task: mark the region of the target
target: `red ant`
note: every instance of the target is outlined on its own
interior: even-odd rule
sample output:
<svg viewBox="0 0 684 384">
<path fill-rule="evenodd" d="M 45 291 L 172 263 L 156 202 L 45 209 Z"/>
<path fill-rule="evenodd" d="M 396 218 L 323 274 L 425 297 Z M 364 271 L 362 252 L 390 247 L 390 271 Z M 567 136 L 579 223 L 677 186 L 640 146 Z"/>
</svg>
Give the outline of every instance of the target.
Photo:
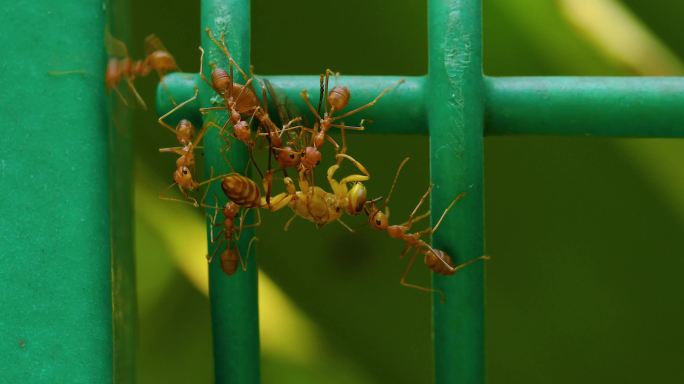
<svg viewBox="0 0 684 384">
<path fill-rule="evenodd" d="M 423 240 L 421 236 L 434 234 L 437 230 L 448 212 L 454 204 L 465 196 L 465 192 L 461 193 L 453 199 L 444 211 L 435 225 L 417 232 L 408 233 L 413 224 L 430 216 L 431 210 L 416 217 L 416 214 L 430 193 L 433 186 L 429 186 L 408 218 L 407 222 L 397 225 L 389 225 L 390 210 L 388 204 L 400 173 L 409 158 L 405 158 L 399 166 L 389 193 L 380 209 L 375 206 L 375 200 L 369 202 L 366 211 L 370 225 L 376 229 L 386 231 L 390 237 L 403 240 L 406 244 L 399 258 L 403 258 L 411 249 L 415 249 L 408 262 L 405 270 L 400 280 L 400 285 L 428 292 L 436 292 L 440 294 L 441 301 L 444 302 L 445 297 L 442 291 L 407 282 L 406 279 L 413 265 L 418 254 L 423 254 L 426 266 L 434 272 L 443 275 L 453 275 L 458 271 L 479 260 L 489 260 L 490 256 L 481 256 L 457 265 L 454 264 L 452 258 L 444 251 L 434 248 Z"/>
<path fill-rule="evenodd" d="M 180 70 L 174 58 L 168 51 L 159 38 L 153 34 L 146 36 L 145 41 L 146 57 L 142 60 L 137 60 L 133 61 L 130 57 L 125 43 L 113 37 L 108 32 L 105 37 L 108 52 L 110 56 L 105 73 L 105 83 L 107 88 L 116 92 L 124 104 L 128 105 L 127 101 L 118 89 L 119 83 L 123 80 L 125 80 L 129 89 L 143 109 L 147 108 L 146 104 L 135 88 L 133 82 L 138 77 L 145 77 L 154 70 L 161 80 L 167 73 Z M 171 100 L 175 105 L 175 100 Z"/>
</svg>

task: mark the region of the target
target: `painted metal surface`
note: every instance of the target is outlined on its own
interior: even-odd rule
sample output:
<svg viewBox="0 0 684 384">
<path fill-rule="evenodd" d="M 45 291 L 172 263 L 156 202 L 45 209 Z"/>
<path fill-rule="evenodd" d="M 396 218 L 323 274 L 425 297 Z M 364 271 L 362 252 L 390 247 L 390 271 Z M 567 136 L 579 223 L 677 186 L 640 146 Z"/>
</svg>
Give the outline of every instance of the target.
<svg viewBox="0 0 684 384">
<path fill-rule="evenodd" d="M 433 235 L 433 246 L 448 252 L 457 264 L 481 256 L 483 252 L 483 116 L 484 110 L 481 35 L 481 6 L 479 1 L 467 0 L 430 0 L 428 11 L 429 63 L 426 101 L 430 135 L 430 156 L 431 178 L 434 188 L 431 198 L 432 220 L 433 225 L 451 200 L 463 191 L 466 196 L 445 219 L 437 233 Z M 447 298 L 445 303 L 441 303 L 437 296 L 433 297 L 435 379 L 436 383 L 484 383 L 483 264 L 479 262 L 451 276 L 433 276 L 433 286 L 444 291 Z"/>
<path fill-rule="evenodd" d="M 0 234 L 0 330 L 1 382 L 72 382 L 95 383 L 111 382 L 113 376 L 111 255 L 113 242 L 126 243 L 112 237 L 111 226 L 114 222 L 111 214 L 110 151 L 107 124 L 107 100 L 103 83 L 105 10 L 101 1 L 71 1 L 55 2 L 41 0 L 32 2 L 21 1 L 3 5 L 3 42 L 6 52 L 0 72 L 0 114 L 7 129 L 0 140 L 3 150 L 0 156 L 0 214 L 3 218 Z"/>
<path fill-rule="evenodd" d="M 220 252 L 227 246 L 223 244 L 222 249 L 217 252 L 217 261 L 210 264 L 209 271 L 215 375 L 216 383 L 259 383 L 259 340 L 257 294 L 257 266 L 255 257 L 250 257 L 246 273 L 240 270 L 230 278 L 226 278 L 218 260 Z M 204 66 L 207 77 L 211 70 L 209 63 L 213 62 L 227 69 L 227 60 L 205 32 L 203 28 L 210 28 L 215 35 L 225 34 L 226 42 L 234 58 L 241 67 L 248 71 L 250 64 L 250 1 L 232 0 L 203 0 L 201 7 L 202 45 L 206 51 Z M 218 136 L 216 130 L 212 129 L 204 140 L 206 175 L 210 175 L 212 168 L 215 175 L 226 173 L 230 170 L 219 150 L 225 143 Z M 247 156 L 245 148 L 241 146 L 234 146 L 228 156 L 234 169 L 245 169 Z M 199 86 L 199 94 L 200 106 L 211 106 L 210 99 L 216 93 L 201 80 Z M 247 245 L 253 234 L 253 230 L 247 229 L 241 234 L 240 251 L 242 255 L 247 255 Z M 220 183 L 214 183 L 209 193 L 221 197 L 221 203 L 226 201 L 220 187 Z M 219 114 L 208 114 L 206 118 L 214 118 Z"/>
<path fill-rule="evenodd" d="M 678 77 L 510 77 L 510 78 L 486 78 L 486 133 L 490 135 L 558 135 L 624 137 L 684 137 L 684 78 Z"/>
</svg>

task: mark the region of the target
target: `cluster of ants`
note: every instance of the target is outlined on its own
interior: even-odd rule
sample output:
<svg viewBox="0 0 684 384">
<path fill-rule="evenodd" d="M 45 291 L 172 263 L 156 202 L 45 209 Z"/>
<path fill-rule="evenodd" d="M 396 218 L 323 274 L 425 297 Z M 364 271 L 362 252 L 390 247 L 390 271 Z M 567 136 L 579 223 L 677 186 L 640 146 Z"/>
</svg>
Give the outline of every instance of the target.
<svg viewBox="0 0 684 384">
<path fill-rule="evenodd" d="M 175 135 L 180 147 L 159 148 L 160 152 L 173 153 L 178 156 L 171 189 L 176 185 L 183 199 L 160 196 L 165 199 L 185 202 L 214 211 L 211 215 L 210 241 L 215 244 L 214 252 L 206 256 L 210 263 L 223 242 L 227 245 L 220 255 L 221 268 L 229 276 L 235 273 L 239 265 L 246 271 L 247 260 L 241 256 L 237 243 L 243 229 L 261 225 L 261 210 L 277 211 L 289 206 L 293 213 L 285 228 L 297 217 L 310 221 L 320 227 L 335 221 L 352 231 L 341 219 L 342 215 L 367 215 L 369 225 L 405 243 L 401 258 L 413 250 L 400 281 L 401 285 L 429 292 L 443 292 L 405 281 L 417 257 L 421 253 L 427 267 L 437 273 L 448 276 L 481 259 L 488 260 L 486 255 L 455 265 L 447 253 L 433 247 L 421 238 L 436 232 L 448 212 L 466 193 L 461 193 L 452 200 L 434 226 L 410 233 L 413 224 L 430 217 L 430 211 L 417 214 L 433 188 L 428 188 L 404 223 L 389 225 L 390 210 L 388 205 L 401 170 L 409 159 L 404 159 L 398 168 L 389 192 L 379 207 L 380 198 L 369 200 L 365 183 L 371 176 L 362 164 L 347 153 L 345 134 L 346 130 L 363 131 L 364 119 L 357 125 L 347 125 L 341 121 L 373 106 L 386 94 L 401 84 L 402 80 L 386 88 L 367 104 L 345 112 L 351 97 L 350 88 L 339 85 L 329 88 L 330 77 L 338 75 L 329 70 L 320 76 L 320 93 L 317 108 L 312 104 L 306 90 L 299 93 L 314 118 L 312 126 L 306 126 L 303 116 L 292 116 L 291 108 L 280 102 L 278 94 L 270 83 L 242 70 L 228 50 L 223 34 L 218 39 L 208 27 L 205 32 L 228 61 L 228 69 L 211 62 L 211 75 L 207 78 L 203 73 L 204 50 L 200 47 L 200 77 L 216 94 L 217 105 L 199 109 L 202 115 L 219 116 L 215 121 L 207 117 L 199 133 L 191 121 L 182 118 L 174 127 L 164 120 L 198 98 L 198 88 L 190 99 L 178 104 L 158 119 L 159 123 Z M 242 142 L 249 154 L 249 165 L 255 169 L 262 184 L 263 194 L 258 184 L 243 171 L 214 176 L 213 172 L 207 180 L 198 182 L 195 177 L 195 152 L 209 129 L 216 129 L 220 138 L 225 142 L 224 156 L 234 142 Z M 111 59 L 106 74 L 106 85 L 121 95 L 116 88 L 123 79 L 142 104 L 142 100 L 133 87 L 134 78 L 156 71 L 162 79 L 166 73 L 178 70 L 175 60 L 156 37 L 147 37 L 147 57 L 143 60 Z M 335 148 L 335 160 L 327 169 L 326 176 L 330 191 L 314 184 L 313 172 L 323 159 L 322 149 L 327 141 Z M 221 208 L 216 197 L 214 205 L 205 202 L 210 183 L 218 180 L 228 201 Z M 263 173 L 254 158 L 260 141 L 268 146 L 268 167 Z M 335 174 L 346 159 L 360 172 L 336 179 Z M 273 181 L 275 172 L 283 172 L 284 192 L 273 194 Z M 280 124 L 274 122 L 269 113 L 267 91 L 278 112 Z M 242 224 L 249 209 L 257 211 L 254 224 Z M 329 134 L 332 127 L 341 131 L 341 145 Z M 206 190 L 199 201 L 190 195 L 203 186 Z M 234 70 L 240 74 L 243 84 L 235 82 Z M 288 169 L 296 174 L 297 184 L 288 174 Z M 260 85 L 261 100 L 258 95 L 254 82 Z M 254 241 L 254 236 L 249 242 L 247 257 Z M 214 232 L 215 227 L 221 229 L 218 237 Z M 271 164 L 274 157 L 278 168 Z M 224 218 L 219 221 L 219 211 Z"/>
</svg>

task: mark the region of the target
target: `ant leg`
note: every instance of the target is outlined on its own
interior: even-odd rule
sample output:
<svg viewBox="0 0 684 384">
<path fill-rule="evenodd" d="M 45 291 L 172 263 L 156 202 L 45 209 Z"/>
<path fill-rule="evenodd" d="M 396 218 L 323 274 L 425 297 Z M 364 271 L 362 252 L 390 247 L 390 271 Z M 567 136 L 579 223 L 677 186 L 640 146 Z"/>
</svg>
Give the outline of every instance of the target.
<svg viewBox="0 0 684 384">
<path fill-rule="evenodd" d="M 203 58 L 205 51 L 200 45 L 199 49 L 201 53 L 200 60 L 200 66 L 199 73 L 202 80 L 212 89 L 214 89 L 213 84 L 211 81 L 207 79 L 203 72 Z"/>
<path fill-rule="evenodd" d="M 220 44 L 211 31 L 211 30 L 208 26 L 205 30 L 209 37 L 214 43 L 225 55 L 229 61 L 231 65 L 235 66 L 241 74 L 245 81 L 247 81 L 249 77 L 247 75 L 235 61 L 232 56 L 229 52 L 225 43 L 225 37 L 222 32 L 220 38 Z"/>
<path fill-rule="evenodd" d="M 197 201 L 194 197 L 188 195 L 180 184 L 175 184 L 177 185 L 179 190 L 184 197 L 189 201 L 192 201 L 193 206 L 198 207 L 199 207 L 199 203 Z"/>
<path fill-rule="evenodd" d="M 311 103 L 309 97 L 308 92 L 305 90 L 300 91 L 300 95 L 307 106 L 312 113 L 313 113 L 317 120 L 320 120 L 321 118 L 320 114 L 318 113 Z"/>
<path fill-rule="evenodd" d="M 294 215 L 289 219 L 288 220 L 284 226 L 283 230 L 286 231 L 288 231 L 291 224 L 297 216 L 296 214 L 292 214 Z"/>
<path fill-rule="evenodd" d="M 386 207 L 390 200 L 394 190 L 400 174 L 402 170 L 405 165 L 410 159 L 409 157 L 406 157 L 400 164 L 395 175 L 392 185 L 386 199 L 385 198 L 384 207 L 385 205 Z"/>
<path fill-rule="evenodd" d="M 184 106 L 188 104 L 197 99 L 198 93 L 198 88 L 195 88 L 194 95 L 180 104 L 176 105 L 175 107 L 165 114 L 159 117 L 158 121 L 161 125 L 165 127 L 175 134 L 176 132 L 175 128 L 174 128 L 164 121 L 165 117 L 166 118 Z M 174 104 L 175 106 L 175 101 Z"/>
<path fill-rule="evenodd" d="M 159 198 L 162 200 L 179 202 L 192 205 L 195 207 L 199 207 L 199 205 L 195 199 L 188 196 L 181 186 L 174 182 L 164 190 L 168 190 L 172 188 L 177 185 L 180 190 L 181 194 L 187 199 L 180 199 L 176 198 L 168 197 L 163 194 L 163 192 L 159 194 Z M 193 200 L 193 202 L 190 201 Z"/>
<path fill-rule="evenodd" d="M 255 208 L 257 217 L 255 222 L 250 224 L 243 225 L 243 219 L 241 219 L 241 224 L 239 230 L 241 233 L 243 229 L 257 227 L 261 225 L 261 216 L 259 208 Z M 236 234 L 236 238 L 239 239 L 240 234 Z"/>
<path fill-rule="evenodd" d="M 210 111 L 219 110 L 226 110 L 228 109 L 224 106 L 217 106 L 215 107 L 210 107 L 200 108 L 199 110 L 201 114 L 206 114 Z"/>
<path fill-rule="evenodd" d="M 216 180 L 218 180 L 228 175 L 226 174 L 222 174 L 211 178 L 201 182 L 202 183 L 198 183 L 197 187 L 210 183 Z"/>
<path fill-rule="evenodd" d="M 296 194 L 282 193 L 277 195 L 271 198 L 271 205 L 272 206 L 268 207 L 265 201 L 265 197 L 262 197 L 260 204 L 262 208 L 267 208 L 271 211 L 277 211 L 287 206 Z"/>
<path fill-rule="evenodd" d="M 419 285 L 410 283 L 406 281 L 408 275 L 413 266 L 419 251 L 416 247 L 415 251 L 410 258 L 407 264 L 407 266 L 400 280 L 400 284 L 406 287 L 417 289 L 426 292 L 430 293 L 434 292 L 440 294 L 440 300 L 443 304 L 445 301 L 445 297 L 444 293 L 440 290 Z"/>
<path fill-rule="evenodd" d="M 325 76 L 325 81 L 324 90 L 323 92 L 325 101 L 324 104 L 324 111 L 327 117 L 328 113 L 328 106 L 329 102 L 328 97 L 329 74 L 333 72 L 328 69 L 326 69 Z M 332 114 L 333 112 L 332 107 L 331 105 L 331 109 L 330 113 Z"/>
<path fill-rule="evenodd" d="M 140 95 L 137 91 L 131 79 L 127 77 L 126 78 L 126 82 L 130 91 L 131 91 L 140 105 L 144 110 L 147 110 L 147 106 L 146 104 Z"/>
<path fill-rule="evenodd" d="M 335 220 L 340 223 L 343 227 L 349 231 L 349 232 L 354 233 L 354 230 L 345 223 L 340 219 L 339 218 Z"/>
<path fill-rule="evenodd" d="M 337 154 L 346 154 L 347 148 L 346 137 L 346 133 L 344 128 L 340 128 L 341 130 L 341 136 L 342 146 L 341 150 L 338 144 L 328 135 L 325 137 L 330 139 L 329 140 L 336 148 Z M 337 160 L 337 164 L 341 164 L 343 158 L 338 158 Z"/>
<path fill-rule="evenodd" d="M 426 218 L 430 217 L 431 211 L 432 210 L 428 210 L 427 212 L 418 216 L 413 219 L 412 224 L 414 224 Z M 399 225 L 405 226 L 409 223 L 407 222 L 405 222 Z M 431 232 L 432 228 L 427 228 L 429 229 L 423 230 L 425 231 L 430 230 Z M 418 233 L 423 233 L 423 231 L 422 231 Z"/>
<path fill-rule="evenodd" d="M 447 213 L 453 206 L 456 202 L 463 198 L 466 194 L 465 192 L 461 192 L 458 196 L 455 197 L 444 211 L 441 216 L 437 223 L 434 226 L 431 231 L 431 233 L 435 233 L 438 229 L 441 224 Z"/>
<path fill-rule="evenodd" d="M 339 158 L 344 158 L 352 162 L 356 167 L 360 171 L 365 175 L 351 175 L 344 178 L 339 181 L 340 184 L 343 185 L 350 182 L 356 182 L 365 181 L 370 179 L 369 173 L 363 165 L 352 157 L 348 155 L 340 153 L 342 154 L 336 154 L 336 158 L 341 159 Z"/>
<path fill-rule="evenodd" d="M 214 215 L 212 216 L 208 214 L 204 215 L 209 219 L 211 223 L 209 233 L 210 231 L 210 243 L 214 244 L 214 232 L 213 230 L 214 228 L 222 226 L 222 224 L 216 224 L 217 217 L 218 213 L 218 200 L 216 196 L 215 197 L 215 208 Z"/>
<path fill-rule="evenodd" d="M 247 265 L 251 251 L 252 246 L 254 242 L 254 241 L 258 241 L 258 237 L 252 237 L 248 245 L 247 252 L 247 254 L 244 260 L 243 259 L 238 249 L 236 248 L 239 258 L 243 272 L 247 271 Z"/>
<path fill-rule="evenodd" d="M 412 226 L 413 220 L 415 215 L 426 199 L 430 193 L 433 187 L 432 183 L 423 195 L 414 209 L 411 214 L 410 214 L 406 223 L 407 228 L 411 229 L 409 228 Z"/>
<path fill-rule="evenodd" d="M 362 111 L 371 107 L 376 104 L 378 100 L 391 90 L 404 82 L 403 78 L 395 84 L 386 88 L 375 98 L 370 102 L 353 110 L 347 112 L 341 115 L 332 118 L 333 121 L 336 121 L 354 114 Z"/>
<path fill-rule="evenodd" d="M 343 124 L 345 123 L 339 124 L 331 124 L 331 127 L 342 128 L 350 130 L 360 131 L 364 131 L 365 129 L 364 123 L 367 119 L 362 119 L 359 126 L 350 126 Z"/>
<path fill-rule="evenodd" d="M 226 239 L 224 238 L 220 238 L 218 242 L 216 243 L 213 251 L 210 256 L 209 254 L 206 255 L 207 263 L 211 263 L 218 250 L 219 250 L 222 244 Z"/>
<path fill-rule="evenodd" d="M 113 89 L 119 97 L 120 99 L 127 108 L 129 105 L 127 101 L 121 92 L 118 88 L 118 87 L 113 88 Z"/>
<path fill-rule="evenodd" d="M 345 153 L 340 151 L 340 146 L 330 135 L 326 134 L 325 137 L 325 139 L 329 141 L 336 149 L 337 152 L 340 153 Z M 343 147 L 344 151 L 345 150 L 347 149 Z M 338 161 L 340 161 L 339 158 Z"/>
<path fill-rule="evenodd" d="M 222 135 L 226 129 L 229 123 L 229 120 L 226 120 L 225 124 L 222 126 L 212 121 L 207 122 L 205 125 L 212 127 L 215 127 L 219 129 L 219 135 Z"/>
<path fill-rule="evenodd" d="M 321 106 L 327 103 L 327 100 L 325 87 L 324 74 L 320 74 L 319 79 L 319 100 L 318 102 L 317 111 L 320 116 L 321 113 Z M 327 117 L 327 113 L 326 111 L 326 115 Z M 324 101 L 325 98 L 325 103 Z"/>
<path fill-rule="evenodd" d="M 168 153 L 168 152 L 176 154 L 180 156 L 187 154 L 187 151 L 182 147 L 170 147 L 168 148 L 159 148 L 159 152 L 162 153 Z"/>
<path fill-rule="evenodd" d="M 486 255 L 483 255 L 467 261 L 452 267 L 454 273 L 480 260 L 486 261 L 491 259 L 491 257 Z"/>
<path fill-rule="evenodd" d="M 406 255 L 411 248 L 412 248 L 410 244 L 408 242 L 404 247 L 404 248 L 401 253 L 399 259 L 402 260 Z"/>
<path fill-rule="evenodd" d="M 163 89 L 174 106 L 178 106 L 171 92 L 164 81 L 164 78 L 165 74 L 164 74 L 158 70 L 157 69 L 157 74 L 159 78 L 159 83 Z"/>
</svg>

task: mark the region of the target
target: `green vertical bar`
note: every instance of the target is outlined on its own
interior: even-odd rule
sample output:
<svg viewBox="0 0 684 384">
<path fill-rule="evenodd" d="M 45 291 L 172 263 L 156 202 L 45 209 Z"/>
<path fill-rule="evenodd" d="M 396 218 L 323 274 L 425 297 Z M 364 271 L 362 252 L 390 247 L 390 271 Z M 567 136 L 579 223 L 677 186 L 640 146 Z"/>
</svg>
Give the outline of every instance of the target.
<svg viewBox="0 0 684 384">
<path fill-rule="evenodd" d="M 122 103 L 115 93 L 110 92 L 108 113 L 109 149 L 110 167 L 110 182 L 111 272 L 112 285 L 111 289 L 113 328 L 113 370 L 112 383 L 133 383 L 136 377 L 137 333 L 137 305 L 135 263 L 133 237 L 133 180 L 131 160 L 132 153 L 130 116 L 132 109 Z M 130 39 L 129 21 L 130 17 L 128 0 L 106 1 L 107 17 L 107 25 L 112 35 L 128 43 Z"/>
<path fill-rule="evenodd" d="M 257 267 L 255 257 L 250 257 L 247 272 L 238 271 L 234 276 L 227 277 L 220 268 L 220 251 L 226 247 L 225 243 L 216 254 L 216 259 L 209 268 L 216 383 L 259 383 L 259 342 L 257 288 Z M 248 0 L 203 0 L 202 5 L 202 45 L 206 51 L 204 66 L 207 76 L 211 70 L 208 63 L 213 62 L 227 68 L 225 58 L 207 36 L 203 28 L 208 27 L 216 34 L 226 33 L 226 41 L 231 53 L 242 68 L 248 71 L 250 66 L 250 5 Z M 217 135 L 217 131 L 212 129 L 205 138 L 206 171 L 213 167 L 215 174 L 228 172 L 229 168 L 219 151 L 226 144 Z M 241 143 L 237 143 L 230 148 L 229 157 L 235 170 L 245 169 L 247 155 L 244 147 Z M 211 105 L 209 99 L 215 94 L 203 81 L 197 81 L 200 85 L 200 105 L 205 106 Z M 240 249 L 242 256 L 247 254 L 247 244 L 253 235 L 253 230 L 244 230 L 241 236 Z M 225 199 L 218 183 L 214 183 L 210 192 Z"/>
<path fill-rule="evenodd" d="M 433 240 L 436 247 L 445 251 L 458 263 L 481 256 L 483 252 L 483 79 L 481 63 L 481 5 L 479 0 L 429 0 L 429 55 L 427 105 L 430 139 L 431 177 L 435 186 L 432 195 L 433 224 L 450 201 L 462 191 L 468 194 L 448 215 Z M 446 293 L 446 303 L 442 305 L 436 295 L 433 301 L 436 383 L 483 383 L 485 378 L 483 358 L 483 272 L 481 263 L 477 263 L 451 276 L 434 276 L 434 286 Z"/>
<path fill-rule="evenodd" d="M 104 383 L 112 381 L 112 314 L 110 252 L 110 218 L 108 142 L 103 75 L 105 64 L 103 38 L 105 14 L 102 1 L 64 0 L 34 0 L 5 2 L 0 19 L 2 44 L 4 51 L 0 73 L 0 112 L 4 129 L 0 139 L 0 224 L 0 363 L 1 381 L 9 383 Z"/>
</svg>

